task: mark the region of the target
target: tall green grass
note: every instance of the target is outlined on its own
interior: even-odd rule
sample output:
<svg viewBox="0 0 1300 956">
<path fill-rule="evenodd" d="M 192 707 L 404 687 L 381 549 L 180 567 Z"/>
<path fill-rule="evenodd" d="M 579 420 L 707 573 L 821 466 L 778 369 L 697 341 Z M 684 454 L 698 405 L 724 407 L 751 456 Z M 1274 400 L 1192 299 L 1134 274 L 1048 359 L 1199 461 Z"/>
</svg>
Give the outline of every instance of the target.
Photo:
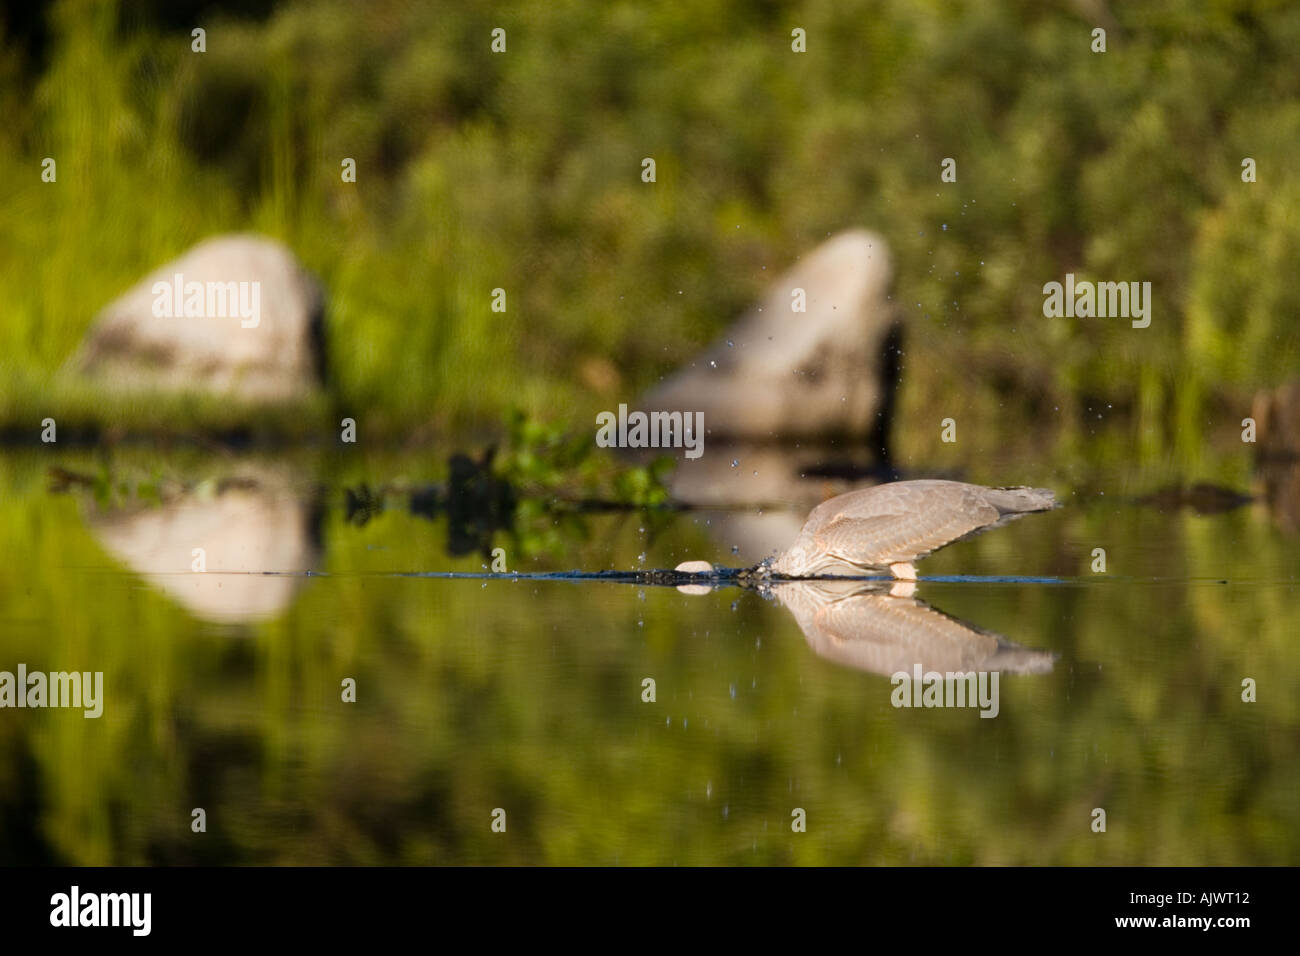
<svg viewBox="0 0 1300 956">
<path fill-rule="evenodd" d="M 959 5 L 813 0 L 786 11 L 729 0 L 679 6 L 630 3 L 349 4 L 327 0 L 273 6 L 263 18 L 204 17 L 209 52 L 191 53 L 189 32 L 161 3 L 66 0 L 51 7 L 44 60 L 13 37 L 0 37 L 0 98 L 15 118 L 0 128 L 0 420 L 14 428 L 49 406 L 86 420 L 143 415 L 55 377 L 100 308 L 153 267 L 212 233 L 251 229 L 286 241 L 329 288 L 330 415 L 299 417 L 300 427 L 318 429 L 339 409 L 394 437 L 494 421 L 510 406 L 540 417 L 580 416 L 633 396 L 714 336 L 782 269 L 832 231 L 863 224 L 881 230 L 896 248 L 909 331 L 901 439 L 957 401 L 992 421 L 1047 420 L 1050 406 L 1067 432 L 1086 432 L 1090 405 L 1125 413 L 1133 446 L 1157 457 L 1175 441 L 1183 457 L 1243 414 L 1250 391 L 1295 373 L 1300 240 L 1294 153 L 1300 138 L 1300 78 L 1291 53 L 1300 41 L 1300 9 L 1233 0 L 1197 14 L 1174 2 L 1117 8 L 1106 54 L 1089 51 L 1091 23 L 1070 8 L 1012 1 Z M 1154 282 L 1153 326 L 1134 331 L 1122 320 L 1045 320 L 1041 286 L 1069 271 L 1090 278 Z M 942 158 L 958 159 L 958 183 L 939 182 Z M 808 53 L 790 52 L 792 27 L 808 29 Z M 489 51 L 493 26 L 508 29 L 507 53 Z M 657 158 L 658 183 L 640 182 L 641 159 Z M 340 182 L 342 158 L 357 159 L 358 183 Z M 40 160 L 58 161 L 58 183 L 40 182 Z M 1257 160 L 1259 182 L 1239 181 L 1244 156 Z M 508 312 L 490 312 L 492 289 L 507 289 Z"/>
</svg>

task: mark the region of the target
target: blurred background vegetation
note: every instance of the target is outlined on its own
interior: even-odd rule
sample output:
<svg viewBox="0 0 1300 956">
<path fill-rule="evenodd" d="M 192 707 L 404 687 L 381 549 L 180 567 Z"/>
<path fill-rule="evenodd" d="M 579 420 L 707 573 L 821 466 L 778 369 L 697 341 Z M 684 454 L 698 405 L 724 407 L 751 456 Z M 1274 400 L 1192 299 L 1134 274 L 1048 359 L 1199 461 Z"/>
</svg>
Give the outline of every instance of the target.
<svg viewBox="0 0 1300 956">
<path fill-rule="evenodd" d="M 1191 456 L 1215 433 L 1234 437 L 1251 391 L 1294 373 L 1300 291 L 1300 180 L 1294 170 L 1300 135 L 1300 6 L 1278 0 L 1112 4 L 1100 0 L 955 3 L 873 0 L 530 3 L 179 2 L 62 0 L 47 7 L 7 5 L 0 31 L 0 423 L 14 430 L 57 411 L 65 421 L 199 419 L 230 415 L 226 403 L 180 402 L 117 408 L 54 377 L 100 308 L 154 267 L 212 233 L 250 229 L 285 240 L 327 283 L 331 404 L 365 420 L 368 434 L 417 439 L 440 429 L 498 424 L 507 409 L 579 419 L 635 395 L 716 335 L 778 272 L 830 233 L 860 224 L 882 231 L 895 248 L 908 332 L 899 438 L 907 452 L 909 418 L 951 415 L 954 403 L 1004 424 L 1054 425 L 1076 438 L 1101 416 L 1122 422 L 1126 447 Z M 1041 285 L 1070 271 L 1083 278 L 1153 282 L 1154 321 L 1141 332 L 1116 319 L 1044 320 Z M 319 408 L 278 423 L 287 429 L 334 424 Z M 57 158 L 58 185 L 40 182 L 43 157 Z M 491 289 L 507 289 L 509 312 L 490 312 Z M 1108 52 L 1092 53 L 1090 30 L 1108 28 Z M 940 183 L 942 158 L 958 160 L 958 182 Z M 192 27 L 207 29 L 207 53 L 190 52 Z M 342 158 L 357 159 L 357 184 L 340 182 Z M 658 183 L 641 183 L 640 161 L 657 159 Z M 507 53 L 490 52 L 490 31 L 507 29 Z M 791 53 L 792 28 L 807 30 L 807 54 Z M 1241 182 L 1242 158 L 1256 159 L 1258 183 Z"/>
</svg>

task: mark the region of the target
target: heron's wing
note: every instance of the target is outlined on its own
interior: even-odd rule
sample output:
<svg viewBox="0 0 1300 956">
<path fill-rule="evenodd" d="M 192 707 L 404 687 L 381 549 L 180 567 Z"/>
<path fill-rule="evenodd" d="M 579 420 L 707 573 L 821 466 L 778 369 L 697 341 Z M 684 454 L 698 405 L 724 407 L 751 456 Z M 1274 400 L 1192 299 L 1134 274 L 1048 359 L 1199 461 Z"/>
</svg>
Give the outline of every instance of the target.
<svg viewBox="0 0 1300 956">
<path fill-rule="evenodd" d="M 793 546 L 773 563 L 773 570 L 792 575 L 808 575 L 840 563 L 860 569 L 883 568 L 894 563 L 911 562 L 953 542 L 1036 511 L 1050 510 L 1056 502 L 1050 489 L 1014 488 L 993 488 L 943 480 L 918 480 L 871 487 L 849 492 L 822 503 L 811 512 Z"/>
<path fill-rule="evenodd" d="M 814 532 L 813 539 L 824 551 L 858 566 L 885 567 L 892 563 L 913 561 L 963 537 L 996 524 L 1001 516 L 997 508 L 976 499 L 942 503 L 936 508 L 858 518 L 840 516 Z"/>
</svg>

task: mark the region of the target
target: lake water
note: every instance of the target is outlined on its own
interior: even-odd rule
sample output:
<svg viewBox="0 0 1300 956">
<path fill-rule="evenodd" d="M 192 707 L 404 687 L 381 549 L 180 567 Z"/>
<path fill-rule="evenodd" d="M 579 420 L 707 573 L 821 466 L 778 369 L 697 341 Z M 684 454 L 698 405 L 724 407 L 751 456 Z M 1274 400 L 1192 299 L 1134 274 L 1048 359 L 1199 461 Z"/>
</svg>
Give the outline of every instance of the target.
<svg viewBox="0 0 1300 956">
<path fill-rule="evenodd" d="M 338 460 L 330 455 L 248 458 L 227 454 L 10 451 L 0 456 L 6 519 L 0 527 L 0 670 L 102 672 L 102 717 L 51 708 L 0 709 L 0 861 L 5 863 L 482 864 L 1294 864 L 1300 861 L 1300 538 L 1262 501 L 1203 515 L 1173 500 L 1138 502 L 1161 478 L 1129 473 L 1118 488 L 1097 474 L 1065 480 L 1034 464 L 1015 478 L 1056 488 L 1066 506 L 952 546 L 922 563 L 914 596 L 870 589 L 774 594 L 728 585 L 699 596 L 656 584 L 529 577 L 550 572 L 669 569 L 692 557 L 735 568 L 759 559 L 763 538 L 800 525 L 804 512 L 752 507 L 680 512 L 554 513 L 528 502 L 513 533 L 427 507 L 421 489 L 444 476 L 443 455 Z M 900 660 L 976 666 L 1002 654 L 996 717 L 973 707 L 896 707 L 889 669 Z M 427 572 L 490 572 L 493 546 L 510 573 L 485 578 L 428 576 Z"/>
</svg>

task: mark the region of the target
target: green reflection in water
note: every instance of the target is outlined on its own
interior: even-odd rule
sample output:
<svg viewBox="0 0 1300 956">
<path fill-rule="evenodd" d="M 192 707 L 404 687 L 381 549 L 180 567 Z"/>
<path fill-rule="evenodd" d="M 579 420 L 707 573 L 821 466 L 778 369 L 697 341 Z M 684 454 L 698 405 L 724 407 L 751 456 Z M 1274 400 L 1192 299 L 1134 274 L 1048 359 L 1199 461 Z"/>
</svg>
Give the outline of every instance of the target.
<svg viewBox="0 0 1300 956">
<path fill-rule="evenodd" d="M 1294 626 L 1300 601 L 1292 574 L 1300 548 L 1257 506 L 1207 516 L 1098 498 L 958 544 L 921 564 L 922 576 L 1027 574 L 1062 577 L 1056 584 L 921 582 L 919 595 L 949 615 L 1056 658 L 1047 672 L 1003 675 L 997 719 L 966 710 L 893 708 L 890 680 L 818 656 L 785 606 L 735 587 L 693 597 L 667 589 L 581 582 L 437 580 L 389 572 L 482 569 L 482 556 L 447 557 L 445 523 L 389 509 L 360 527 L 345 517 L 341 489 L 359 477 L 428 476 L 434 459 L 349 464 L 297 461 L 286 486 L 320 501 L 323 511 L 302 510 L 303 555 L 327 576 L 292 576 L 282 610 L 216 621 L 111 550 L 91 498 L 48 492 L 47 454 L 0 456 L 0 487 L 8 505 L 0 530 L 0 668 L 104 671 L 105 716 L 95 721 L 68 710 L 0 710 L 0 859 L 7 863 L 840 863 L 1293 864 L 1300 860 L 1300 719 Z M 727 563 L 727 542 L 711 536 L 708 516 L 688 513 L 650 523 L 637 514 L 587 516 L 564 559 L 509 560 L 512 571 L 668 567 L 693 556 Z M 155 537 L 183 570 L 191 555 L 154 527 Z M 1108 574 L 1089 573 L 1092 548 L 1107 548 Z M 1241 702 L 1242 678 L 1258 680 L 1258 703 Z M 207 833 L 190 832 L 192 808 L 207 810 Z M 340 701 L 343 678 L 356 678 L 357 703 Z M 1090 831 L 1093 808 L 1107 810 L 1107 833 Z M 807 833 L 790 832 L 793 809 L 807 811 Z M 489 828 L 496 807 L 507 810 L 506 834 Z M 205 584 L 236 588 L 239 576 L 214 574 Z M 643 679 L 655 679 L 656 701 L 642 702 Z M 199 468 L 179 455 L 170 467 Z M 177 587 L 197 577 L 178 570 Z"/>
</svg>

